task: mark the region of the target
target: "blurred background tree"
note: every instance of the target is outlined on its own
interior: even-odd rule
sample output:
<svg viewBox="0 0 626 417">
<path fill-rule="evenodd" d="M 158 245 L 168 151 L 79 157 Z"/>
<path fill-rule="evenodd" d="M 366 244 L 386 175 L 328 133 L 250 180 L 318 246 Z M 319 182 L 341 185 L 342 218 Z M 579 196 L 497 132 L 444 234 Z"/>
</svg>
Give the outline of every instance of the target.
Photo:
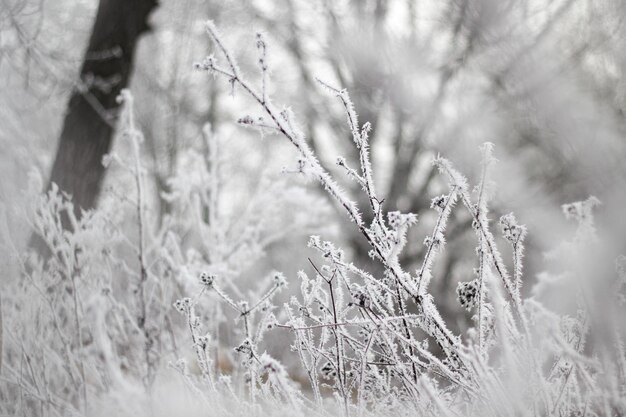
<svg viewBox="0 0 626 417">
<path fill-rule="evenodd" d="M 112 140 L 120 102 L 118 97 L 122 89 L 127 87 L 133 69 L 135 48 L 140 36 L 149 29 L 148 20 L 150 13 L 157 5 L 156 0 L 145 0 L 129 2 L 122 0 L 100 0 L 78 81 L 73 90 L 67 107 L 55 158 L 52 167 L 49 183 L 56 183 L 61 190 L 72 196 L 77 212 L 81 209 L 88 210 L 94 207 L 104 176 L 103 156 L 109 151 Z"/>
</svg>

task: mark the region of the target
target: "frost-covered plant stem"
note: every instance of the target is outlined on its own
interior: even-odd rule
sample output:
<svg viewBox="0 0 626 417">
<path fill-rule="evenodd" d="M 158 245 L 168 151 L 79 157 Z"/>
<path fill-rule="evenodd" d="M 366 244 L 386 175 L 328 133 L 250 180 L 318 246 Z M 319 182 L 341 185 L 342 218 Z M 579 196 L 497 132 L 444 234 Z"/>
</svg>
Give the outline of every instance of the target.
<svg viewBox="0 0 626 417">
<path fill-rule="evenodd" d="M 367 121 L 361 129 L 359 126 L 358 118 L 353 104 L 346 90 L 333 87 L 319 79 L 316 80 L 339 98 L 344 106 L 348 123 L 354 142 L 359 153 L 359 160 L 362 173 L 362 176 L 355 176 L 359 181 L 363 188 L 368 198 L 375 220 L 382 231 L 386 231 L 382 217 L 381 203 L 376 194 L 372 173 L 372 169 L 369 154 L 369 133 L 371 129 L 371 124 Z"/>
<path fill-rule="evenodd" d="M 134 165 L 134 175 L 137 197 L 136 208 L 138 232 L 137 254 L 139 266 L 139 273 L 138 292 L 139 310 L 137 320 L 137 325 L 143 334 L 144 340 L 144 346 L 143 350 L 146 367 L 146 374 L 144 379 L 144 383 L 147 389 L 151 388 L 154 377 L 154 365 L 152 360 L 150 354 L 154 341 L 147 324 L 148 307 L 146 297 L 146 287 L 148 279 L 148 272 L 145 257 L 145 223 L 143 207 L 144 203 L 144 193 L 142 181 L 142 170 L 140 148 L 140 143 L 142 140 L 142 135 L 135 125 L 133 104 L 134 100 L 129 90 L 123 90 L 120 95 L 120 101 L 125 103 L 126 129 L 125 133 L 129 137 L 133 149 Z"/>
<path fill-rule="evenodd" d="M 74 325 L 78 344 L 81 350 L 83 349 L 83 338 L 79 312 L 79 298 L 75 275 L 72 271 L 69 276 L 71 281 L 74 319 Z M 82 358 L 82 351 L 79 355 L 80 359 L 78 364 L 79 370 L 81 376 L 80 391 L 82 397 L 81 406 L 82 411 L 85 412 L 87 404 L 87 390 L 84 364 Z"/>
<path fill-rule="evenodd" d="M 418 286 L 417 290 L 418 294 L 425 294 L 429 285 L 431 276 L 431 268 L 434 261 L 434 257 L 438 251 L 440 251 L 445 243 L 444 231 L 452 209 L 457 199 L 457 185 L 453 185 L 449 194 L 433 199 L 432 207 L 438 209 L 439 213 L 434 229 L 429 239 L 427 239 L 428 244 L 421 267 L 417 273 L 417 278 Z"/>
<path fill-rule="evenodd" d="M 333 286 L 333 282 L 334 276 L 328 279 L 329 292 L 331 297 L 331 301 L 333 317 L 333 322 L 334 326 L 332 327 L 335 340 L 335 346 L 337 354 L 337 361 L 338 383 L 344 406 L 344 411 L 345 417 L 349 415 L 347 394 L 346 389 L 346 377 L 345 362 L 343 359 L 343 346 L 336 330 L 338 322 L 337 317 L 336 305 Z"/>
<path fill-rule="evenodd" d="M 370 347 L 376 336 L 376 330 L 372 331 L 368 340 L 365 348 L 362 353 L 361 360 L 361 364 L 359 376 L 357 406 L 358 416 L 361 417 L 365 409 L 365 406 L 363 402 L 363 397 L 365 389 L 365 373 L 367 366 L 367 359 L 369 352 Z"/>
<path fill-rule="evenodd" d="M 508 296 L 513 303 L 514 309 L 519 319 L 523 321 L 524 319 L 519 293 L 516 291 L 511 282 L 509 274 L 495 243 L 493 235 L 489 230 L 488 224 L 485 216 L 477 212 L 473 209 L 468 196 L 464 195 L 462 198 L 465 205 L 472 213 L 482 236 L 482 244 L 486 246 L 492 263 L 496 271 L 500 277 Z"/>
<path fill-rule="evenodd" d="M 478 263 L 479 261 L 478 270 L 478 303 L 477 308 L 478 312 L 478 338 L 479 350 L 483 355 L 484 351 L 484 329 L 483 327 L 484 323 L 483 312 L 485 300 L 485 255 L 483 249 L 482 237 L 479 238 L 478 255 Z"/>
<path fill-rule="evenodd" d="M 199 320 L 195 313 L 194 309 L 195 301 L 189 298 L 184 299 L 176 302 L 175 306 L 178 311 L 185 315 L 186 323 L 188 328 L 196 358 L 201 371 L 202 378 L 213 392 L 216 388 L 211 367 L 211 361 L 208 352 L 208 337 L 199 334 L 198 330 L 199 324 Z"/>
<path fill-rule="evenodd" d="M 344 166 L 361 185 L 368 198 L 373 215 L 377 227 L 372 226 L 367 232 L 382 235 L 377 237 L 378 242 L 385 242 L 389 236 L 390 233 L 384 222 L 382 215 L 382 205 L 376 194 L 372 173 L 371 163 L 369 153 L 369 140 L 368 136 L 372 126 L 367 122 L 360 131 L 357 115 L 349 95 L 346 90 L 341 90 L 333 87 L 319 79 L 316 79 L 319 83 L 328 89 L 339 98 L 344 106 L 347 118 L 347 122 L 352 134 L 353 140 L 359 153 L 359 159 L 362 175 L 358 175 L 349 168 L 341 159 L 339 164 Z M 396 300 L 401 315 L 406 315 L 406 308 L 400 287 L 402 285 L 396 277 L 396 286 L 395 290 Z M 398 262 L 396 258 L 397 254 L 392 250 L 388 250 L 388 254 L 384 259 L 384 264 L 395 265 L 399 268 Z M 406 336 L 409 340 L 413 337 L 406 320 L 402 318 L 402 325 Z M 412 369 L 414 382 L 417 382 L 417 370 L 413 362 Z M 411 357 L 415 354 L 411 345 L 408 352 Z M 417 292 L 419 295 L 419 286 Z"/>
<path fill-rule="evenodd" d="M 333 281 L 337 275 L 337 270 L 333 271 L 333 274 L 329 277 L 324 276 L 310 258 L 309 261 L 316 271 L 326 282 L 329 288 L 329 291 L 331 302 L 333 321 L 331 328 L 335 342 L 336 357 L 337 379 L 337 383 L 343 402 L 343 409 L 345 417 L 349 416 L 348 399 L 346 389 L 346 377 L 345 362 L 343 359 L 343 354 L 344 348 L 337 329 L 339 324 L 336 307 L 335 296 L 335 292 L 333 288 Z"/>
<path fill-rule="evenodd" d="M 261 70 L 262 74 L 262 101 L 265 102 L 267 98 L 267 72 L 268 68 L 267 63 L 266 44 L 263 35 L 259 32 L 256 36 L 256 45 L 259 52 L 259 66 Z"/>
<path fill-rule="evenodd" d="M 31 282 L 31 284 L 45 301 L 48 306 L 52 316 L 55 329 L 62 343 L 64 360 L 63 366 L 73 384 L 77 394 L 77 407 L 83 414 L 87 406 L 87 382 L 83 354 L 83 334 L 81 321 L 83 318 L 81 314 L 81 296 L 78 290 L 77 277 L 80 273 L 76 263 L 77 247 L 69 242 L 63 242 L 68 244 L 65 250 L 60 250 L 55 246 L 60 244 L 50 234 L 46 235 L 42 233 L 42 237 L 60 266 L 60 272 L 71 285 L 71 307 L 72 311 L 70 321 L 72 328 L 66 330 L 74 332 L 75 342 L 79 351 L 76 356 L 71 336 L 63 331 L 63 319 L 57 312 L 56 300 L 52 298 L 47 289 L 40 287 L 28 271 L 24 270 L 25 274 Z M 64 201 L 53 219 L 47 218 L 43 220 L 53 224 L 57 232 L 62 234 L 64 229 L 63 221 L 67 221 L 72 226 L 72 230 L 79 230 L 78 220 L 71 204 Z M 77 368 L 78 376 L 73 371 Z"/>
<path fill-rule="evenodd" d="M 225 76 L 232 85 L 238 85 L 257 102 L 272 120 L 277 130 L 295 146 L 306 166 L 307 172 L 319 181 L 323 187 L 346 211 L 373 249 L 377 257 L 381 260 L 396 282 L 411 298 L 416 304 L 424 318 L 421 322 L 421 326 L 427 333 L 435 338 L 447 354 L 460 358 L 455 352 L 458 350 L 458 340 L 447 328 L 432 303 L 425 303 L 425 298 L 420 295 L 407 283 L 405 278 L 407 274 L 395 263 L 389 262 L 385 250 L 364 223 L 356 206 L 344 193 L 321 165 L 299 131 L 294 126 L 287 111 L 280 112 L 275 109 L 269 99 L 264 100 L 245 79 L 241 77 L 238 67 L 229 51 L 225 46 L 213 22 L 208 22 L 206 26 L 208 33 L 224 56 L 228 64 L 228 69 L 218 66 L 214 57 L 210 56 L 197 66 L 214 74 Z M 244 124 L 254 124 L 248 116 Z"/>
<path fill-rule="evenodd" d="M 510 276 L 500 254 L 494 239 L 493 234 L 489 231 L 488 221 L 485 213 L 478 209 L 472 204 L 471 199 L 467 190 L 466 181 L 461 174 L 454 169 L 449 161 L 440 157 L 434 160 L 440 171 L 446 175 L 449 179 L 451 184 L 462 184 L 459 191 L 462 202 L 469 212 L 473 219 L 474 225 L 482 237 L 482 243 L 486 252 L 490 255 L 490 259 L 498 275 L 501 279 L 507 295 L 511 300 L 513 304 L 515 312 L 521 322 L 525 320 L 523 315 L 519 293 L 515 289 L 511 281 Z"/>
<path fill-rule="evenodd" d="M 478 320 L 478 338 L 479 352 L 483 355 L 485 354 L 484 347 L 484 326 L 483 314 L 485 299 L 485 277 L 486 273 L 485 268 L 485 262 L 484 239 L 482 234 L 477 234 L 478 244 L 477 250 L 478 260 L 478 302 L 477 306 Z M 476 209 L 479 215 L 487 216 L 487 200 L 485 191 L 486 185 L 488 168 L 493 163 L 492 148 L 492 144 L 483 144 L 483 158 L 481 172 Z"/>
</svg>

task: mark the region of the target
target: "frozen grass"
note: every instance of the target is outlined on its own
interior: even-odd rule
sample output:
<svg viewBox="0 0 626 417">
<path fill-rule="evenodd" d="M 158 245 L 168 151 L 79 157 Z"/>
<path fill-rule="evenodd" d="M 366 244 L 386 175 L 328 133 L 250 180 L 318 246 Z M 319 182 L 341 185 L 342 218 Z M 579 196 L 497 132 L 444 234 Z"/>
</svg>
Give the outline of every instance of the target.
<svg viewBox="0 0 626 417">
<path fill-rule="evenodd" d="M 295 278 L 274 272 L 259 277 L 254 291 L 238 286 L 243 261 L 252 264 L 263 256 L 264 247 L 316 222 L 301 216 L 294 226 L 268 231 L 269 218 L 283 215 L 274 208 L 299 200 L 301 211 L 307 206 L 307 195 L 285 183 L 262 181 L 247 210 L 236 219 L 220 217 L 217 140 L 207 128 L 208 155 L 199 156 L 199 187 L 193 188 L 193 178 L 174 178 L 169 199 L 179 205 L 177 214 L 155 228 L 142 196 L 141 136 L 134 127 L 131 95 L 125 91 L 125 136 L 136 150 L 130 163 L 112 155 L 107 162 L 123 165 L 135 184 L 134 192 L 78 218 L 73 215 L 71 202 L 55 189 L 41 198 L 31 224 L 49 246 L 50 257 L 24 256 L 14 247 L 13 273 L 21 275 L 3 295 L 4 356 L 0 402 L 4 415 L 191 415 L 488 416 L 618 416 L 626 414 L 626 361 L 623 338 L 623 287 L 626 276 L 626 258 L 618 258 L 616 270 L 608 267 L 592 220 L 596 198 L 563 206 L 565 215 L 577 223 L 576 235 L 556 249 L 552 257 L 562 260 L 558 273 L 544 274 L 529 298 L 522 298 L 525 227 L 511 214 L 500 218 L 500 235 L 493 234 L 488 208 L 493 189 L 489 178 L 494 149 L 489 143 L 483 146 L 482 172 L 475 187 L 443 156 L 433 160 L 449 190 L 431 201 L 436 220 L 424 243 L 426 249 L 418 270 L 406 272 L 398 259 L 407 241 L 407 230 L 419 221 L 416 213 L 387 212 L 374 184 L 368 146 L 369 124 L 360 125 L 348 92 L 320 80 L 320 85 L 342 102 L 359 161 L 353 168 L 340 156 L 336 162 L 359 187 L 369 205 L 361 208 L 320 163 L 290 111 L 273 103 L 267 91 L 269 76 L 266 39 L 256 36 L 261 86 L 248 82 L 216 27 L 210 21 L 206 27 L 217 51 L 197 66 L 231 84 L 234 92 L 252 97 L 260 115 L 240 117 L 239 123 L 291 142 L 298 154 L 294 171 L 319 183 L 369 244 L 371 257 L 382 265 L 382 276 L 361 269 L 334 243 L 314 234 L 309 241 L 310 255 Z M 462 335 L 451 332 L 428 289 L 437 278 L 433 268 L 446 243 L 446 223 L 455 209 L 472 218 L 476 250 L 474 265 L 456 291 L 460 304 L 472 313 L 474 326 Z M 558 281 L 571 291 L 573 309 L 557 312 L 541 302 L 541 290 Z M 266 340 L 277 337 L 285 338 L 300 361 L 298 369 L 288 368 L 266 352 Z M 227 325 L 236 341 L 226 356 L 218 327 Z M 300 287 L 299 295 L 280 303 L 277 297 L 287 286 Z M 183 245 L 181 236 L 195 232 L 197 248 Z M 290 375 L 305 374 L 307 379 L 296 382 Z M 68 232 L 62 226 L 64 217 L 72 227 Z M 133 209 L 120 211 L 118 203 Z"/>
</svg>

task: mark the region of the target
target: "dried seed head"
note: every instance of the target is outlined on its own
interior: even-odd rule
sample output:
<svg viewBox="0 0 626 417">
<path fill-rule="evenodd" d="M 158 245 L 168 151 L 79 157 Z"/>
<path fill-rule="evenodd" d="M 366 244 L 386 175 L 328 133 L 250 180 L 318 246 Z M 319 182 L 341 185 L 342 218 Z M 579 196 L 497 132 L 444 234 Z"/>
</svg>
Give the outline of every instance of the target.
<svg viewBox="0 0 626 417">
<path fill-rule="evenodd" d="M 212 275 L 205 272 L 202 272 L 200 276 L 200 283 L 209 289 L 212 288 L 216 277 L 215 275 Z"/>
<path fill-rule="evenodd" d="M 431 201 L 431 205 L 430 207 L 438 211 L 442 211 L 445 207 L 446 201 L 446 195 L 442 195 L 440 196 L 434 197 Z"/>
<path fill-rule="evenodd" d="M 468 282 L 460 282 L 457 286 L 457 297 L 461 305 L 468 310 L 469 310 L 477 304 L 478 300 L 478 280 L 473 280 Z"/>
</svg>

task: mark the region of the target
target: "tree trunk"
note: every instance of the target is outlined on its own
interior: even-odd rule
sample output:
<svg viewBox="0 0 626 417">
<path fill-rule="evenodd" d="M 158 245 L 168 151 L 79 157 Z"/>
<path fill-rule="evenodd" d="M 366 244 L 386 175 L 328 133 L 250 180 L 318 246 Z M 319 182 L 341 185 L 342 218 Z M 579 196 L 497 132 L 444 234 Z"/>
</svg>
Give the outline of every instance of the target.
<svg viewBox="0 0 626 417">
<path fill-rule="evenodd" d="M 101 160 L 111 147 L 119 106 L 117 98 L 121 91 L 128 86 L 137 41 L 142 34 L 150 29 L 147 21 L 150 13 L 157 5 L 158 0 L 100 0 L 93 28 L 81 70 L 79 83 L 72 93 L 67 109 L 61 134 L 47 189 L 50 189 L 53 183 L 57 184 L 60 190 L 72 196 L 75 214 L 79 216 L 82 209 L 88 210 L 94 207 L 101 188 L 105 171 Z M 36 232 L 31 236 L 29 247 L 45 258 L 50 257 L 50 251 L 43 239 Z M 69 228 L 68 216 L 62 215 L 62 220 L 65 228 Z"/>
<path fill-rule="evenodd" d="M 110 149 L 119 105 L 117 99 L 121 90 L 127 87 L 131 72 L 136 43 L 141 34 L 149 30 L 147 20 L 150 13 L 157 5 L 157 0 L 101 0 L 81 71 L 79 85 L 73 92 L 69 102 L 48 187 L 55 182 L 62 191 L 72 195 L 76 213 L 83 209 L 90 209 L 94 207 L 102 184 L 104 173 L 102 158 Z"/>
</svg>

